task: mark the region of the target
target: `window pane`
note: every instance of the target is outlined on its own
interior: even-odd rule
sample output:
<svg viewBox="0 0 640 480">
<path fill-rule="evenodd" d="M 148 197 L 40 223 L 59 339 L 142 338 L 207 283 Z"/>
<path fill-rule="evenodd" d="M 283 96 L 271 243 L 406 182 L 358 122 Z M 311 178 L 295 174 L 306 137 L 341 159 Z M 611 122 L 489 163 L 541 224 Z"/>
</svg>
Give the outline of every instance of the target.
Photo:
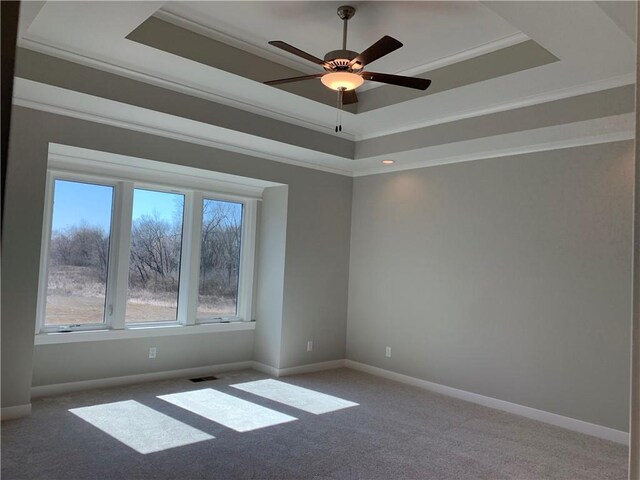
<svg viewBox="0 0 640 480">
<path fill-rule="evenodd" d="M 45 325 L 91 324 L 104 322 L 106 287 L 108 271 L 109 244 L 114 187 L 72 181 L 54 180 L 54 201 L 48 263 L 47 294 L 46 302 Z"/>
<path fill-rule="evenodd" d="M 184 195 L 180 194 L 139 189 L 135 189 L 133 203 L 130 262 L 129 267 L 129 286 L 125 320 L 131 322 L 177 321 L 178 288 L 181 257 L 184 204 Z"/>
<path fill-rule="evenodd" d="M 237 308 L 241 242 L 243 210 L 243 204 L 222 201 L 205 199 L 203 203 L 203 213 L 199 289 L 199 299 L 197 313 L 197 319 L 204 320 L 224 316 L 237 316 Z"/>
</svg>

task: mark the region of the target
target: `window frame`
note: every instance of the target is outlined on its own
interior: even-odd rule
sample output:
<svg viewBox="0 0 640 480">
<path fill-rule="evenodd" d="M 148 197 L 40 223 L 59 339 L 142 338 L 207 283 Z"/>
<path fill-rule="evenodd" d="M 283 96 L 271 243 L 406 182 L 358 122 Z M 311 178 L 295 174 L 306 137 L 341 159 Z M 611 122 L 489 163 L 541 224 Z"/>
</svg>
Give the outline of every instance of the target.
<svg viewBox="0 0 640 480">
<path fill-rule="evenodd" d="M 203 192 L 203 195 L 197 200 L 199 209 L 197 213 L 199 218 L 197 229 L 197 260 L 198 258 L 194 316 L 196 324 L 226 323 L 246 318 L 252 318 L 253 283 L 255 259 L 255 243 L 257 216 L 256 202 L 243 202 L 218 194 Z M 238 277 L 238 289 L 235 316 L 226 316 L 204 319 L 197 319 L 197 309 L 199 302 L 199 280 L 200 258 L 202 246 L 202 226 L 203 206 L 205 200 L 239 203 L 243 205 L 242 212 L 240 256 L 240 261 Z M 245 242 L 252 242 L 253 248 L 251 252 L 244 248 Z M 195 230 L 191 233 L 195 236 Z"/>
<path fill-rule="evenodd" d="M 125 314 L 124 321 L 125 327 L 139 328 L 147 326 L 174 326 L 184 324 L 180 319 L 179 313 L 180 311 L 180 293 L 182 289 L 183 275 L 183 265 L 185 246 L 185 236 L 189 236 L 190 232 L 187 228 L 187 197 L 193 193 L 181 188 L 155 185 L 145 182 L 134 182 L 132 190 L 132 210 L 133 208 L 133 202 L 136 189 L 156 192 L 182 195 L 184 197 L 182 223 L 182 232 L 180 258 L 180 268 L 178 274 L 178 285 L 176 315 L 176 320 L 162 320 L 142 322 L 128 322 L 126 319 L 126 309 L 128 297 L 124 300 L 125 303 L 124 308 Z M 127 258 L 130 259 L 131 236 L 131 231 L 132 225 L 130 225 L 129 230 L 127 254 Z M 129 277 L 129 266 L 127 266 L 127 288 Z M 133 220 L 131 211 L 131 224 Z"/>
<path fill-rule="evenodd" d="M 36 335 L 79 332 L 92 332 L 137 331 L 164 329 L 175 331 L 175 327 L 201 326 L 245 322 L 253 322 L 252 309 L 257 222 L 257 198 L 196 188 L 187 188 L 183 179 L 174 184 L 162 178 L 145 179 L 138 175 L 113 175 L 70 171 L 64 168 L 51 167 L 47 170 L 41 249 L 36 324 Z M 106 290 L 104 322 L 99 324 L 67 325 L 45 325 L 48 275 L 48 265 L 52 228 L 54 187 L 56 180 L 76 181 L 114 187 Z M 179 276 L 177 316 L 176 321 L 126 322 L 133 201 L 133 192 L 138 188 L 184 195 L 181 258 Z M 202 222 L 202 208 L 204 199 L 241 203 L 243 207 L 241 244 L 238 286 L 237 316 L 198 320 L 197 316 Z"/>
<path fill-rule="evenodd" d="M 78 173 L 48 171 L 46 176 L 45 199 L 45 209 L 44 213 L 39 273 L 39 280 L 37 302 L 37 320 L 36 333 L 43 333 L 58 332 L 62 330 L 81 331 L 102 330 L 109 326 L 108 318 L 110 309 L 109 286 L 114 266 L 114 231 L 117 227 L 115 223 L 115 215 L 117 199 L 117 193 L 116 182 L 105 178 L 100 179 L 89 175 Z M 46 319 L 47 294 L 49 274 L 49 254 L 51 249 L 53 212 L 56 180 L 98 185 L 111 187 L 113 188 L 110 225 L 107 276 L 105 288 L 105 297 L 103 317 L 103 322 L 99 323 L 73 324 L 47 325 Z"/>
</svg>

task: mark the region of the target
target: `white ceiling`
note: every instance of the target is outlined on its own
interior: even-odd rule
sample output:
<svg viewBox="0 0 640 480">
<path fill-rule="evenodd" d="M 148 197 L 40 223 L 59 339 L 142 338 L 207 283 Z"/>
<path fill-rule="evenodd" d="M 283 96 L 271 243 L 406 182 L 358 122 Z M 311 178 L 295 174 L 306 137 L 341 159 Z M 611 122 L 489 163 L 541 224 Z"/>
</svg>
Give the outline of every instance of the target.
<svg viewBox="0 0 640 480">
<path fill-rule="evenodd" d="M 635 83 L 635 45 L 628 20 L 634 13 L 634 2 L 553 1 L 549 2 L 488 1 L 484 2 L 353 2 L 358 10 L 350 26 L 349 47 L 359 51 L 387 33 L 400 39 L 406 46 L 374 64 L 377 71 L 413 73 L 457 62 L 530 38 L 556 56 L 560 61 L 358 114 L 344 113 L 342 138 L 360 140 L 578 95 Z M 19 45 L 30 49 L 261 115 L 333 135 L 335 108 L 224 71 L 126 39 L 129 33 L 151 16 L 170 16 L 180 25 L 279 61 L 303 65 L 265 44 L 269 40 L 280 39 L 319 56 L 339 46 L 341 25 L 335 11 L 342 2 L 89 2 L 50 1 L 46 2 L 23 2 Z M 307 164 L 359 173 L 380 169 L 380 158 L 366 158 L 329 158 L 310 149 L 303 155 Z M 268 152 L 270 158 L 301 158 L 301 153 L 285 144 L 253 135 L 250 142 L 253 153 Z M 208 133 L 214 141 L 236 149 L 248 143 L 247 134 L 238 136 L 220 126 Z M 407 168 L 424 160 L 420 152 L 398 154 L 398 168 Z M 580 135 L 600 136 L 589 125 Z M 597 125 L 605 135 L 612 135 L 611 126 Z M 447 157 L 446 147 L 438 148 L 437 157 Z M 84 97 L 74 108 L 89 105 Z M 612 124 L 628 129 L 627 121 Z M 453 145 L 450 157 L 460 155 Z M 551 131 L 547 144 L 556 142 Z M 117 106 L 107 106 L 114 113 Z"/>
<path fill-rule="evenodd" d="M 518 30 L 479 2 L 369 2 L 346 2 L 356 7 L 356 14 L 349 22 L 348 49 L 360 52 L 385 35 L 390 35 L 405 44 L 402 48 L 377 61 L 373 70 L 389 73 L 424 72 L 426 65 L 462 52 L 516 36 L 522 42 L 522 36 Z M 298 60 L 296 57 L 268 45 L 269 40 L 282 40 L 321 58 L 329 51 L 342 48 L 342 22 L 336 13 L 338 6 L 345 4 L 346 0 L 339 1 L 285 2 L 246 1 L 238 2 L 167 2 L 161 10 L 199 24 L 210 29 L 211 36 L 223 41 L 233 42 L 269 50 L 286 58 Z M 313 69 L 313 64 L 304 63 L 305 67 Z"/>
</svg>

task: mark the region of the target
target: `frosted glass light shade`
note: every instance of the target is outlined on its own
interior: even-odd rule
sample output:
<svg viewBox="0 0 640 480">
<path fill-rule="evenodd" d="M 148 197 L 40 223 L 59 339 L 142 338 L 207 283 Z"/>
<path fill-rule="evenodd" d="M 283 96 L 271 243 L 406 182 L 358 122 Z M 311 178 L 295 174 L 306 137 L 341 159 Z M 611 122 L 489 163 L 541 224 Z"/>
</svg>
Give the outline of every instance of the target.
<svg viewBox="0 0 640 480">
<path fill-rule="evenodd" d="M 345 72 L 332 72 L 321 77 L 321 82 L 330 89 L 337 90 L 343 89 L 347 91 L 355 89 L 363 84 L 364 80 L 361 76 L 353 73 Z"/>
</svg>

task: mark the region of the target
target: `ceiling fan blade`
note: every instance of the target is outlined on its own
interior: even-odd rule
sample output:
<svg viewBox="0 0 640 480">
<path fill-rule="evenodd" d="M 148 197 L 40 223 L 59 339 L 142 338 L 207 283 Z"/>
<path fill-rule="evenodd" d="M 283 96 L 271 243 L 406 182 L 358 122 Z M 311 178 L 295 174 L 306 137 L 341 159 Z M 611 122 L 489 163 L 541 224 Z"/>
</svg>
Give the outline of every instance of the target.
<svg viewBox="0 0 640 480">
<path fill-rule="evenodd" d="M 403 46 L 403 44 L 394 38 L 389 36 L 384 36 L 379 40 L 364 51 L 350 62 L 350 66 L 353 67 L 357 63 L 359 63 L 361 68 L 390 53 Z"/>
<path fill-rule="evenodd" d="M 349 90 L 343 92 L 343 102 L 341 102 L 345 105 L 357 103 L 358 101 L 357 95 L 355 90 Z"/>
<path fill-rule="evenodd" d="M 421 90 L 426 90 L 431 83 L 431 80 L 427 79 L 380 73 L 372 72 L 362 72 L 361 76 L 366 80 L 389 84 Z"/>
<path fill-rule="evenodd" d="M 270 41 L 269 44 L 276 47 L 302 58 L 322 66 L 324 66 L 327 64 L 322 60 L 312 55 L 282 41 Z"/>
<path fill-rule="evenodd" d="M 296 77 L 292 77 L 283 79 L 274 80 L 263 82 L 267 85 L 276 85 L 306 80 L 323 77 L 324 73 L 318 73 L 320 74 L 309 75 Z"/>
</svg>

